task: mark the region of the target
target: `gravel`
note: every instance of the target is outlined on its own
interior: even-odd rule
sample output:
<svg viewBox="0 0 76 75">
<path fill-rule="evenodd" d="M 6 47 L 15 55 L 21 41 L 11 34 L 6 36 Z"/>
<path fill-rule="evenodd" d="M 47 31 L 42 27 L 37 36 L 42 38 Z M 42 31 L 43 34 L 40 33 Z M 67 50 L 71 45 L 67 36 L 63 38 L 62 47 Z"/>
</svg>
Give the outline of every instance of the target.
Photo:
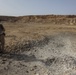
<svg viewBox="0 0 76 75">
<path fill-rule="evenodd" d="M 74 33 L 64 32 L 66 33 L 58 33 L 58 34 L 47 37 L 46 37 L 42 40 L 32 41 L 27 44 L 26 44 L 22 42 L 20 42 L 20 45 L 18 44 L 12 47 L 14 48 L 11 49 L 15 49 L 17 50 L 16 52 L 12 52 L 3 54 L 0 54 L 0 75 L 76 75 L 76 34 Z"/>
</svg>

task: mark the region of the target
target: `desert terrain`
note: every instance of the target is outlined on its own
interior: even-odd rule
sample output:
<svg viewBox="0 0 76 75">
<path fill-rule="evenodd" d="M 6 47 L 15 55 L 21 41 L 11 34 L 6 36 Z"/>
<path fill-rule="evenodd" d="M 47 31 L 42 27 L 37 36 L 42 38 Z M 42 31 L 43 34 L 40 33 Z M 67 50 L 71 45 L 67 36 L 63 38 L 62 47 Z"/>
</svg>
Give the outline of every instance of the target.
<svg viewBox="0 0 76 75">
<path fill-rule="evenodd" d="M 5 40 L 5 52 L 4 54 L 0 54 L 0 75 L 76 75 L 76 16 L 74 15 L 44 15 L 42 16 L 24 16 L 16 17 L 4 16 L 0 16 L 0 23 L 2 23 L 5 28 L 6 31 L 4 32 L 6 33 Z"/>
</svg>

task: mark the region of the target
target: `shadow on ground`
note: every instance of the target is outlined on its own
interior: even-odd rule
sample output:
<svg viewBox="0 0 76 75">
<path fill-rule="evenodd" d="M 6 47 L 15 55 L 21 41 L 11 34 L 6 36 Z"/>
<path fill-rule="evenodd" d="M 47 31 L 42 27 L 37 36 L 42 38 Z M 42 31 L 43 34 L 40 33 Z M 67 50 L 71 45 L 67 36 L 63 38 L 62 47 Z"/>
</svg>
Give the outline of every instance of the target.
<svg viewBox="0 0 76 75">
<path fill-rule="evenodd" d="M 0 57 L 4 58 L 11 59 L 18 61 L 23 61 L 27 62 L 36 61 L 40 61 L 37 59 L 36 58 L 34 55 L 28 56 L 30 55 L 20 54 L 16 54 L 4 53 L 5 54 L 0 54 Z"/>
</svg>

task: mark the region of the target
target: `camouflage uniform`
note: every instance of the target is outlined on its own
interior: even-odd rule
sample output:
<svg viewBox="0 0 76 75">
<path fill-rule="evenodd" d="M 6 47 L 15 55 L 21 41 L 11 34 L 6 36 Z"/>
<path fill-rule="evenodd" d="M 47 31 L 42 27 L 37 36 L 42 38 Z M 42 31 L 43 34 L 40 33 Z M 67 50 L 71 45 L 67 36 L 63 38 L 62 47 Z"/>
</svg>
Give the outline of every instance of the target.
<svg viewBox="0 0 76 75">
<path fill-rule="evenodd" d="M 4 51 L 5 39 L 5 30 L 2 24 L 0 24 L 0 52 L 3 52 Z"/>
</svg>

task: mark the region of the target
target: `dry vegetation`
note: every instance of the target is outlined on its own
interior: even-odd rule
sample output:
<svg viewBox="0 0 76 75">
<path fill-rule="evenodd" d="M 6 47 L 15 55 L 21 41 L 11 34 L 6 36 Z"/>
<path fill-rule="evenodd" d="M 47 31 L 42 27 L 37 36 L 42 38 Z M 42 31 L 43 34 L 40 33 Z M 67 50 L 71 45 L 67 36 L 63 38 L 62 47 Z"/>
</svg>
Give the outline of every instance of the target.
<svg viewBox="0 0 76 75">
<path fill-rule="evenodd" d="M 42 16 L 29 16 L 17 17 L 13 17 L 1 16 L 0 18 L 1 24 L 2 22 L 6 30 L 6 47 L 9 47 L 10 44 L 10 47 L 19 41 L 21 41 L 25 40 L 26 42 L 32 40 L 38 40 L 44 38 L 46 36 L 50 36 L 50 35 L 58 32 L 62 32 L 66 31 L 71 32 L 76 32 L 76 25 L 75 27 L 76 23 L 76 16 L 74 15 L 67 15 L 69 16 L 65 15 L 67 16 L 63 15 L 64 16 L 60 15 L 46 15 Z"/>
<path fill-rule="evenodd" d="M 76 48 L 75 46 L 76 44 L 75 40 L 76 36 L 76 16 L 74 15 L 46 15 L 42 16 L 31 16 L 13 17 L 1 16 L 0 18 L 0 22 L 3 24 L 6 30 L 6 34 L 5 41 L 6 39 L 5 49 L 6 51 L 12 53 L 13 51 L 14 54 L 6 54 L 2 56 L 1 57 L 0 59 L 5 59 L 0 62 L 0 65 L 3 62 L 5 62 L 5 65 L 1 66 L 0 70 L 1 74 L 1 75 L 14 75 L 24 75 L 24 72 L 27 75 L 31 75 L 29 74 L 36 75 L 75 75 L 76 67 L 76 60 L 75 56 L 76 54 L 74 53 Z M 6 62 L 8 62 L 9 66 L 11 69 L 8 68 L 8 65 L 6 65 Z M 9 73 L 10 74 L 7 74 L 7 68 Z M 16 54 L 18 51 L 19 53 L 19 54 Z M 21 70 L 20 70 L 17 68 L 21 68 Z M 22 54 L 20 54 L 20 53 L 24 53 Z M 73 63 L 75 64 L 72 64 Z M 14 65 L 15 63 L 15 66 Z M 15 68 L 15 71 L 14 69 Z M 17 69 L 17 72 L 16 70 Z M 32 71 L 34 72 L 31 72 Z M 3 73 L 4 72 L 6 73 Z"/>
</svg>

